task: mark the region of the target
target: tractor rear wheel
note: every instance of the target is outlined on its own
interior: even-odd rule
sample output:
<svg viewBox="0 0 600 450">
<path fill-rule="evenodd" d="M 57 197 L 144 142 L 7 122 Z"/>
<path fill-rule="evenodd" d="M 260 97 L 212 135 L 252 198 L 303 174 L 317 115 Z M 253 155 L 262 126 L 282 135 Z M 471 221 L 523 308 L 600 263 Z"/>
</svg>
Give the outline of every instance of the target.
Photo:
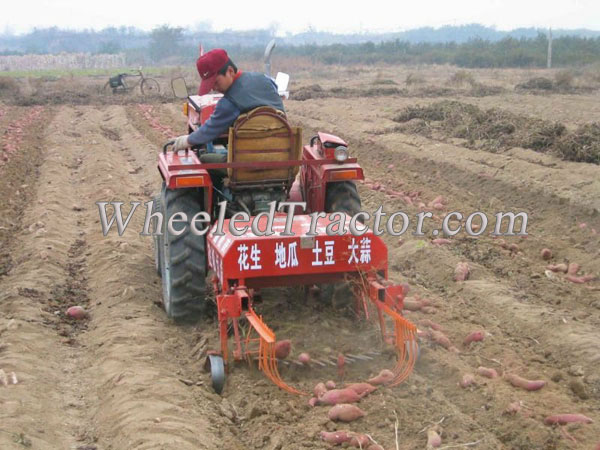
<svg viewBox="0 0 600 450">
<path fill-rule="evenodd" d="M 206 304 L 206 273 L 205 236 L 194 235 L 191 230 L 191 221 L 196 213 L 203 211 L 202 191 L 196 188 L 171 190 L 164 187 L 161 193 L 161 209 L 164 215 L 165 226 L 162 241 L 162 268 L 163 304 L 168 317 L 177 321 L 196 320 L 204 313 Z M 179 221 L 173 224 L 175 231 L 183 230 L 179 235 L 168 232 L 168 219 L 177 213 L 185 213 L 187 221 Z"/>
<path fill-rule="evenodd" d="M 162 277 L 162 259 L 163 253 L 162 249 L 163 243 L 163 239 L 162 230 L 156 228 L 153 235 L 154 246 L 155 268 L 157 273 L 159 277 Z M 162 215 L 161 198 L 160 194 L 153 196 L 153 209 L 152 213 L 160 212 Z M 162 229 L 166 229 L 165 219 L 163 218 Z"/>
<path fill-rule="evenodd" d="M 351 181 L 343 182 L 331 182 L 326 185 L 325 212 L 329 213 L 336 212 L 342 212 L 351 217 L 361 211 L 361 201 L 355 183 Z M 329 284 L 321 286 L 321 299 L 331 302 L 332 306 L 337 307 L 345 306 L 350 299 L 354 299 L 354 295 L 350 283 L 344 282 Z"/>
</svg>

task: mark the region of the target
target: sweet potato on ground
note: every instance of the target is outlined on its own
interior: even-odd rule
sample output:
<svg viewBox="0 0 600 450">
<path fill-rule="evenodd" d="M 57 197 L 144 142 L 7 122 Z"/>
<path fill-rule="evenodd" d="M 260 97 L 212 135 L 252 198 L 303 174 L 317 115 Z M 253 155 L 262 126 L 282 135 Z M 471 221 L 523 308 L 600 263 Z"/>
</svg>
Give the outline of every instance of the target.
<svg viewBox="0 0 600 450">
<path fill-rule="evenodd" d="M 492 368 L 488 368 L 480 366 L 477 370 L 477 373 L 482 376 L 492 379 L 497 378 L 498 374 L 496 370 Z"/>
<path fill-rule="evenodd" d="M 559 414 L 557 415 L 549 416 L 543 421 L 547 425 L 555 425 L 553 424 L 564 425 L 570 423 L 584 423 L 589 424 L 593 422 L 591 418 L 581 414 Z"/>
<path fill-rule="evenodd" d="M 440 436 L 435 428 L 431 428 L 427 430 L 427 448 L 437 448 L 441 446 L 442 441 Z"/>
<path fill-rule="evenodd" d="M 566 273 L 568 269 L 568 267 L 566 264 L 562 263 L 554 265 L 551 264 L 546 267 L 547 269 L 553 272 L 561 272 Z"/>
<path fill-rule="evenodd" d="M 457 281 L 464 281 L 468 279 L 470 274 L 470 268 L 467 262 L 459 262 L 456 267 L 455 269 L 454 276 L 454 280 Z"/>
<path fill-rule="evenodd" d="M 275 343 L 274 347 L 275 349 L 275 357 L 279 359 L 285 359 L 289 354 L 291 350 L 291 341 L 289 340 L 283 340 Z"/>
<path fill-rule="evenodd" d="M 364 449 L 369 445 L 370 441 L 369 437 L 365 434 L 355 434 L 351 439 L 348 445 L 359 448 Z"/>
<path fill-rule="evenodd" d="M 358 402 L 361 398 L 355 391 L 351 389 L 346 388 L 344 389 L 334 389 L 326 392 L 319 397 L 318 404 L 323 404 L 334 405 L 342 403 L 351 403 Z"/>
<path fill-rule="evenodd" d="M 83 307 L 79 306 L 72 306 L 67 309 L 66 314 L 68 317 L 74 319 L 79 320 L 83 319 L 87 317 L 87 313 Z"/>
<path fill-rule="evenodd" d="M 309 354 L 305 352 L 302 352 L 298 357 L 298 361 L 303 364 L 307 365 L 311 362 L 311 358 Z"/>
<path fill-rule="evenodd" d="M 431 333 L 431 337 L 434 342 L 449 350 L 453 347 L 452 344 L 446 335 L 440 331 L 436 330 L 432 330 Z"/>
<path fill-rule="evenodd" d="M 470 343 L 475 342 L 483 341 L 485 337 L 485 332 L 481 330 L 476 331 L 472 332 L 463 340 L 463 345 L 468 346 Z"/>
<path fill-rule="evenodd" d="M 578 284 L 583 284 L 589 281 L 595 280 L 595 276 L 591 275 L 590 275 L 579 276 L 567 274 L 565 278 L 569 281 Z"/>
<path fill-rule="evenodd" d="M 440 325 L 434 322 L 429 319 L 422 319 L 418 321 L 419 326 L 420 325 L 425 326 L 437 331 L 443 331 L 443 327 Z"/>
<path fill-rule="evenodd" d="M 320 436 L 322 440 L 328 443 L 335 444 L 341 444 L 345 442 L 349 442 L 351 438 L 349 431 L 337 431 L 331 432 L 325 431 L 321 431 Z"/>
<path fill-rule="evenodd" d="M 422 302 L 422 301 L 414 297 L 409 297 L 404 299 L 403 305 L 403 309 L 405 310 L 412 311 L 418 311 L 425 306 Z"/>
<path fill-rule="evenodd" d="M 567 273 L 574 276 L 576 275 L 580 268 L 580 265 L 576 263 L 570 263 L 568 266 Z"/>
<path fill-rule="evenodd" d="M 433 314 L 437 313 L 437 309 L 435 307 L 431 306 L 424 306 L 421 308 L 421 312 L 428 314 Z"/>
<path fill-rule="evenodd" d="M 388 369 L 384 369 L 380 371 L 380 372 L 377 376 L 369 379 L 366 381 L 372 385 L 377 385 L 386 384 L 390 382 L 394 377 L 394 375 L 392 371 Z"/>
<path fill-rule="evenodd" d="M 430 331 L 427 330 L 417 329 L 417 337 L 423 339 L 429 339 L 431 338 L 431 334 Z"/>
<path fill-rule="evenodd" d="M 351 404 L 344 403 L 335 405 L 328 411 L 328 418 L 333 421 L 351 422 L 360 418 L 364 416 L 365 412 L 358 407 Z"/>
<path fill-rule="evenodd" d="M 328 391 L 328 390 L 325 384 L 321 382 L 320 381 L 313 389 L 313 394 L 318 398 Z"/>
<path fill-rule="evenodd" d="M 441 203 L 442 205 L 446 205 L 447 203 L 447 201 L 443 196 L 439 195 L 430 202 L 430 204 Z"/>
<path fill-rule="evenodd" d="M 530 391 L 534 391 L 538 390 L 542 388 L 546 385 L 546 381 L 542 380 L 529 380 L 521 377 L 515 374 L 507 373 L 505 377 L 513 386 L 518 387 Z"/>
<path fill-rule="evenodd" d="M 346 388 L 354 390 L 359 396 L 363 397 L 371 393 L 377 389 L 377 387 L 365 382 L 360 382 L 362 383 L 354 383 L 346 386 Z"/>
<path fill-rule="evenodd" d="M 460 387 L 465 388 L 473 384 L 474 384 L 475 380 L 473 375 L 471 374 L 464 374 L 459 384 Z"/>
</svg>

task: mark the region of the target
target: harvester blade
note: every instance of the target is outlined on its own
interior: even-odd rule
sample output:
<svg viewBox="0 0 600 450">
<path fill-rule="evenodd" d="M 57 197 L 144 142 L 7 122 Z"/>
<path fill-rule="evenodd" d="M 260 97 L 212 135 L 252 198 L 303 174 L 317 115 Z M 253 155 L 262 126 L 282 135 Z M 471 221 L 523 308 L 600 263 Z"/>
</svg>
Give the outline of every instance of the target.
<svg viewBox="0 0 600 450">
<path fill-rule="evenodd" d="M 246 317 L 253 328 L 259 334 L 259 350 L 258 355 L 259 369 L 263 371 L 267 377 L 282 389 L 288 392 L 301 395 L 308 395 L 308 393 L 298 390 L 288 385 L 284 382 L 279 374 L 277 360 L 275 356 L 275 334 L 262 320 L 253 310 L 246 312 Z"/>
<path fill-rule="evenodd" d="M 405 380 L 413 370 L 418 352 L 417 335 L 416 336 L 417 327 L 401 316 L 386 305 L 382 303 L 377 305 L 384 313 L 391 317 L 394 322 L 394 344 L 397 354 L 397 363 L 393 369 L 394 377 L 388 386 L 394 386 L 399 384 Z"/>
</svg>

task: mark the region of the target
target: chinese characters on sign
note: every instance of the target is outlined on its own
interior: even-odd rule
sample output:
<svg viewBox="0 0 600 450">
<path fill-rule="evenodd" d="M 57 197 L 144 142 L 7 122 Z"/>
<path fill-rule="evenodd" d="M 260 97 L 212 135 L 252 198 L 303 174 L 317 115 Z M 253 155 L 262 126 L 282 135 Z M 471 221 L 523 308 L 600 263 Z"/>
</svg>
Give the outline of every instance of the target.
<svg viewBox="0 0 600 450">
<path fill-rule="evenodd" d="M 298 255 L 298 242 L 277 242 L 274 251 L 274 263 L 277 268 L 283 269 L 294 268 L 300 266 L 300 261 Z M 263 252 L 258 243 L 248 245 L 243 243 L 237 246 L 238 256 L 237 262 L 241 271 L 249 271 L 262 269 L 263 267 L 261 260 Z M 368 237 L 363 237 L 358 240 L 353 236 L 348 247 L 348 264 L 367 264 L 371 263 L 371 239 Z M 336 241 L 332 240 L 328 240 L 324 241 L 316 240 L 312 249 L 312 266 L 326 266 L 335 264 Z"/>
<path fill-rule="evenodd" d="M 350 256 L 348 260 L 348 264 L 357 263 L 366 264 L 371 262 L 371 240 L 367 237 L 363 237 L 357 245 L 355 238 L 352 238 L 351 244 L 348 245 L 348 249 L 350 252 Z M 358 256 L 356 255 L 358 250 Z"/>
<path fill-rule="evenodd" d="M 237 249 L 239 254 L 238 261 L 240 271 L 247 270 L 255 270 L 262 269 L 262 265 L 260 263 L 261 250 L 258 248 L 258 244 L 254 243 L 250 248 L 245 244 L 240 244 Z M 249 255 L 247 250 L 251 250 Z"/>
<path fill-rule="evenodd" d="M 288 267 L 297 267 L 299 264 L 296 250 L 297 242 L 292 242 L 286 247 L 285 243 L 276 243 L 275 254 L 275 265 L 280 268 L 284 269 Z"/>
<path fill-rule="evenodd" d="M 324 259 L 321 259 L 321 253 L 323 252 L 323 248 L 320 247 L 318 239 L 313 249 L 314 258 L 312 262 L 312 266 L 331 265 L 335 263 L 333 256 L 334 256 L 334 247 L 335 241 L 324 241 Z"/>
</svg>

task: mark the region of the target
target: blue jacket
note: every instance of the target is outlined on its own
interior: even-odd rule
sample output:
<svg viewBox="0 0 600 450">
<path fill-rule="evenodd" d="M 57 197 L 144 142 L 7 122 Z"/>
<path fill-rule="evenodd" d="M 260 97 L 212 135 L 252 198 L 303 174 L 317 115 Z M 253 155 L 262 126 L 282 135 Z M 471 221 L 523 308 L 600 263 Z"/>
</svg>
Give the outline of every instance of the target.
<svg viewBox="0 0 600 450">
<path fill-rule="evenodd" d="M 281 111 L 285 111 L 280 97 L 277 91 L 277 87 L 273 80 L 260 73 L 242 72 L 217 104 L 213 113 L 207 121 L 199 128 L 190 134 L 188 138 L 188 143 L 193 146 L 205 144 L 215 139 L 228 131 L 229 127 L 233 124 L 240 114 L 245 113 L 259 106 L 270 106 Z"/>
</svg>

